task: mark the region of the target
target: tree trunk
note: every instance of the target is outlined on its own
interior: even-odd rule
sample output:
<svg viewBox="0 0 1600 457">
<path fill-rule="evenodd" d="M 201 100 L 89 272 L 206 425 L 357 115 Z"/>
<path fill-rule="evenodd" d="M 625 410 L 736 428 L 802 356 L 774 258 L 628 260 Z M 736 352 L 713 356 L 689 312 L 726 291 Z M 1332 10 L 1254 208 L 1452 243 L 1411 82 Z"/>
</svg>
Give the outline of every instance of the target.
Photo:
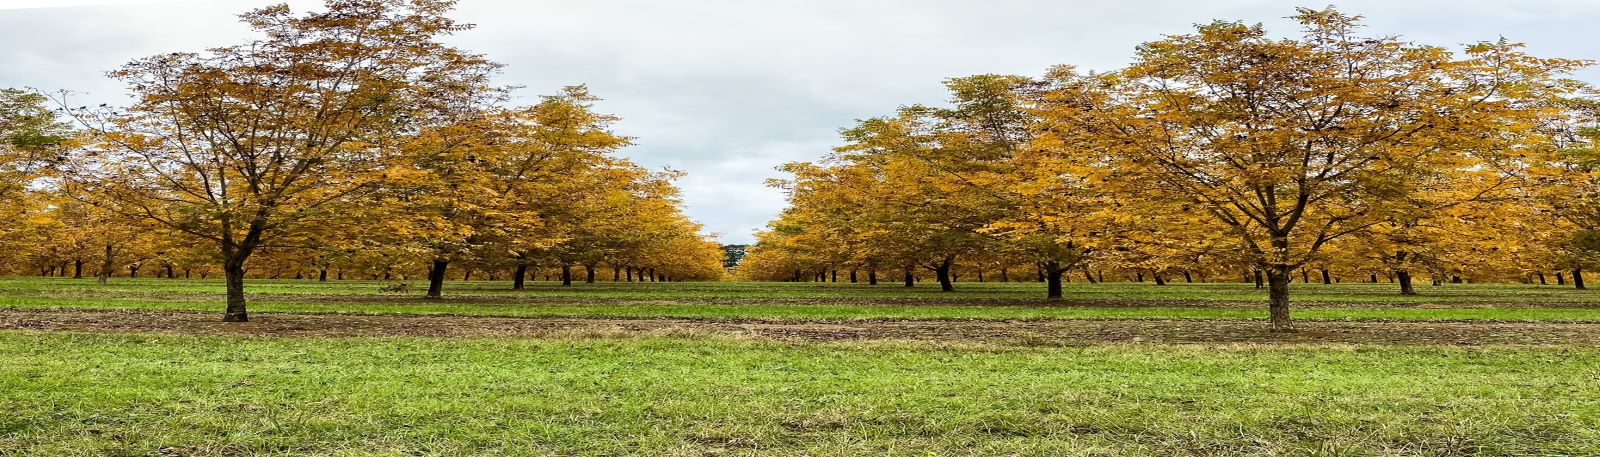
<svg viewBox="0 0 1600 457">
<path fill-rule="evenodd" d="M 1555 274 L 1557 281 L 1557 285 L 1565 285 L 1566 283 L 1565 277 L 1562 271 L 1556 271 Z"/>
<path fill-rule="evenodd" d="M 595 282 L 596 274 L 596 269 L 594 265 L 585 265 L 586 273 L 585 283 L 589 283 L 591 284 Z"/>
<path fill-rule="evenodd" d="M 1322 278 L 1322 283 L 1326 285 L 1332 284 L 1331 276 L 1329 270 L 1324 268 L 1320 270 Z"/>
<path fill-rule="evenodd" d="M 986 282 L 985 279 L 984 271 L 980 268 L 977 272 L 977 282 L 982 283 Z"/>
<path fill-rule="evenodd" d="M 237 253 L 224 261 L 224 269 L 227 295 L 224 322 L 248 322 L 248 316 L 244 291 L 245 271 L 244 267 L 245 257 L 249 254 L 239 255 Z"/>
<path fill-rule="evenodd" d="M 1543 272 L 1536 272 L 1537 277 L 1540 285 L 1548 285 L 1546 277 Z"/>
<path fill-rule="evenodd" d="M 838 271 L 836 268 L 830 270 L 831 280 L 830 282 L 837 283 L 838 281 Z"/>
<path fill-rule="evenodd" d="M 1166 285 L 1166 282 L 1159 272 L 1152 272 L 1152 276 L 1154 281 L 1156 285 L 1161 286 Z"/>
<path fill-rule="evenodd" d="M 1091 284 L 1096 284 L 1097 282 L 1096 278 L 1092 274 L 1089 268 L 1086 265 L 1082 270 L 1082 271 L 1086 280 Z"/>
<path fill-rule="evenodd" d="M 1136 281 L 1142 284 L 1145 280 L 1143 271 L 1137 271 L 1136 274 Z"/>
<path fill-rule="evenodd" d="M 1376 273 L 1369 273 L 1369 278 L 1371 283 L 1375 284 L 1379 282 Z"/>
<path fill-rule="evenodd" d="M 849 282 L 853 284 L 858 283 L 857 269 L 851 268 L 848 273 L 849 277 Z"/>
<path fill-rule="evenodd" d="M 561 270 L 561 280 L 563 286 L 572 286 L 572 276 L 571 265 L 563 264 Z"/>
<path fill-rule="evenodd" d="M 631 267 L 624 267 L 625 278 L 626 282 L 634 282 L 635 278 L 635 268 Z M 797 271 L 795 281 L 798 282 L 798 273 Z"/>
<path fill-rule="evenodd" d="M 1310 281 L 1309 270 L 1303 267 L 1300 270 L 1302 277 L 1302 284 L 1309 284 Z"/>
<path fill-rule="evenodd" d="M 1003 283 L 1009 283 L 1010 279 L 1008 269 L 1004 267 L 1000 268 L 1000 281 Z"/>
<path fill-rule="evenodd" d="M 1584 290 L 1586 289 L 1583 276 L 1582 275 L 1582 266 L 1574 266 L 1572 270 L 1572 278 L 1575 288 L 1579 290 Z"/>
<path fill-rule="evenodd" d="M 1397 278 L 1400 285 L 1402 295 L 1418 295 L 1414 289 L 1411 275 L 1408 270 L 1401 269 L 1394 272 L 1396 278 Z"/>
<path fill-rule="evenodd" d="M 868 270 L 868 275 L 869 285 L 878 285 L 878 278 L 875 266 L 870 266 Z"/>
<path fill-rule="evenodd" d="M 319 282 L 326 282 L 328 279 L 328 268 L 322 268 L 319 272 L 319 279 L 318 277 Z"/>
<path fill-rule="evenodd" d="M 1059 262 L 1053 261 L 1044 262 L 1044 268 L 1046 271 L 1047 293 L 1047 300 L 1060 300 L 1063 298 L 1062 287 L 1062 278 L 1064 271 Z"/>
<path fill-rule="evenodd" d="M 81 279 L 84 261 L 80 258 L 74 260 L 74 272 L 73 279 Z"/>
<path fill-rule="evenodd" d="M 1289 302 L 1289 290 L 1291 279 L 1291 271 L 1289 265 L 1275 265 L 1270 267 L 1268 272 L 1269 294 L 1270 327 L 1272 332 L 1294 332 L 1294 327 L 1290 317 Z"/>
<path fill-rule="evenodd" d="M 114 265 L 114 247 L 111 243 L 104 246 L 104 257 L 98 280 L 99 284 L 106 284 L 113 271 Z"/>
<path fill-rule="evenodd" d="M 1182 273 L 1185 281 L 1185 283 L 1194 283 L 1193 278 L 1190 271 L 1186 270 L 1185 269 Z"/>
<path fill-rule="evenodd" d="M 904 287 L 910 288 L 915 286 L 915 278 L 912 269 L 908 267 L 905 272 L 904 277 Z"/>
<path fill-rule="evenodd" d="M 953 258 L 947 257 L 944 261 L 935 268 L 936 277 L 943 292 L 948 292 L 953 291 L 953 284 L 951 276 L 951 266 L 953 263 Z"/>
<path fill-rule="evenodd" d="M 613 265 L 613 273 L 612 282 L 621 282 L 621 268 Z"/>
<path fill-rule="evenodd" d="M 1263 287 L 1263 272 L 1260 270 L 1254 270 L 1254 278 L 1255 288 L 1259 289 Z"/>
<path fill-rule="evenodd" d="M 528 265 L 524 263 L 518 263 L 514 270 L 512 290 L 523 290 L 525 287 L 525 282 L 528 270 Z"/>
<path fill-rule="evenodd" d="M 442 297 L 442 287 L 449 260 L 445 259 L 435 259 L 429 272 L 429 286 L 426 297 L 432 299 L 437 299 Z"/>
</svg>

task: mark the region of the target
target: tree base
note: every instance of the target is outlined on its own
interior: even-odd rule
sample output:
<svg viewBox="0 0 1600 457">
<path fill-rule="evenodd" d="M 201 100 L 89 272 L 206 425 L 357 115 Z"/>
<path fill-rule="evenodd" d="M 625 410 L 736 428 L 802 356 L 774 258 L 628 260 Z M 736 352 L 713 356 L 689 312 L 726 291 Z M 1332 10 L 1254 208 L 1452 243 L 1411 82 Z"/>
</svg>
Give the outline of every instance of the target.
<svg viewBox="0 0 1600 457">
<path fill-rule="evenodd" d="M 232 323 L 243 323 L 249 321 L 247 313 L 243 312 L 230 312 L 225 314 L 223 322 Z"/>
</svg>

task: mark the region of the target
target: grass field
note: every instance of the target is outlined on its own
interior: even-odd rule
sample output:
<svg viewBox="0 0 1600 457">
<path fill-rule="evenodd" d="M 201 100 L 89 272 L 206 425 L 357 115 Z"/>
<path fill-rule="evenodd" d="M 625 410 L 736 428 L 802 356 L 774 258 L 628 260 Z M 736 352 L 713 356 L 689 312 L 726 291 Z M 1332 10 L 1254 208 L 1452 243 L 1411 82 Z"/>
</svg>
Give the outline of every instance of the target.
<svg viewBox="0 0 1600 457">
<path fill-rule="evenodd" d="M 1265 333 L 1263 294 L 1244 284 L 1071 284 L 1064 304 L 1046 304 L 1036 283 L 960 283 L 955 293 L 893 285 L 718 283 L 533 285 L 530 291 L 509 291 L 503 282 L 449 283 L 442 301 L 378 292 L 379 282 L 254 281 L 251 324 L 220 324 L 220 282 L 123 278 L 103 287 L 87 280 L 16 278 L 0 280 L 0 455 L 1600 455 L 1600 293 L 1554 286 L 1490 285 L 1421 286 L 1421 297 L 1400 297 L 1386 284 L 1294 285 L 1306 331 L 1291 337 Z"/>
</svg>

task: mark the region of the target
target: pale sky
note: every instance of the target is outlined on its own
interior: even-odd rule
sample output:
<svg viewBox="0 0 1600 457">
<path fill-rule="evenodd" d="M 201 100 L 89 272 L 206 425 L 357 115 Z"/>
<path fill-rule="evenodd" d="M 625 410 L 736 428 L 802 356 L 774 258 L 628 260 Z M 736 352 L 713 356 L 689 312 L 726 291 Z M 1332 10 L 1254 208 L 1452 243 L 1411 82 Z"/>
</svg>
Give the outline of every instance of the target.
<svg viewBox="0 0 1600 457">
<path fill-rule="evenodd" d="M 785 162 L 816 159 L 838 143 L 837 131 L 858 119 L 887 114 L 900 105 L 941 102 L 943 78 L 983 73 L 1037 75 L 1056 63 L 1106 71 L 1128 63 L 1135 45 L 1215 19 L 1265 23 L 1277 35 L 1297 32 L 1285 19 L 1298 6 L 1322 7 L 1331 2 L 1343 11 L 1366 16 L 1370 32 L 1430 44 L 1450 46 L 1503 37 L 1528 44 L 1532 52 L 1548 57 L 1600 58 L 1600 0 L 1438 1 L 1384 0 L 1289 2 L 1278 0 L 1051 1 L 1045 0 L 461 0 L 456 18 L 479 26 L 449 41 L 507 64 L 501 83 L 525 87 L 517 94 L 526 102 L 570 84 L 586 84 L 601 98 L 600 111 L 624 117 L 615 130 L 639 139 L 625 154 L 642 164 L 688 172 L 681 182 L 688 213 L 728 243 L 744 243 L 785 205 L 781 193 L 764 187 L 764 179 L 782 176 L 773 168 Z M 0 0 L 0 86 L 76 91 L 82 104 L 124 103 L 124 91 L 103 73 L 137 57 L 238 43 L 250 35 L 234 16 L 271 0 Z M 320 6 L 320 1 L 289 1 L 298 10 Z M 1585 71 L 1581 78 L 1600 82 L 1600 72 Z"/>
</svg>

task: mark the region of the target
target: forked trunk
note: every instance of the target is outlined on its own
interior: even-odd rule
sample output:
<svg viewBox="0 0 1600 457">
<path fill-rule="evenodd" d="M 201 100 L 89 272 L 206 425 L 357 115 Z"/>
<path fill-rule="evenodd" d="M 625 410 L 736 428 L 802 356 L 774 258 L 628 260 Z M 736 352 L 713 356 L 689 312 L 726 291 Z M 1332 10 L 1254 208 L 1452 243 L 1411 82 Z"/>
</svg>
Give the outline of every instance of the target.
<svg viewBox="0 0 1600 457">
<path fill-rule="evenodd" d="M 953 291 L 953 284 L 951 276 L 951 266 L 953 263 L 953 259 L 947 258 L 940 264 L 935 269 L 936 276 L 942 291 L 947 292 Z"/>
<path fill-rule="evenodd" d="M 449 261 L 445 259 L 435 259 L 429 273 L 429 286 L 426 297 L 432 299 L 437 299 L 442 297 L 442 287 Z"/>
</svg>

